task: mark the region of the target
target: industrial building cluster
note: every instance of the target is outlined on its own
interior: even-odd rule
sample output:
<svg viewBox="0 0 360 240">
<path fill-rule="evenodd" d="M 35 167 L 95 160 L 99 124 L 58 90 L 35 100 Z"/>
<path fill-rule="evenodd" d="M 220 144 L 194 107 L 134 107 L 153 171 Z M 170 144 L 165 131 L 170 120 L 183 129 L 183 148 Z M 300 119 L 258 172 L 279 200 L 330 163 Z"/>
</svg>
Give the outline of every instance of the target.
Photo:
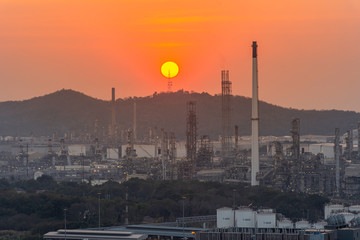
<svg viewBox="0 0 360 240">
<path fill-rule="evenodd" d="M 229 79 L 229 70 L 221 71 L 222 111 L 221 138 L 214 140 L 207 135 L 198 135 L 199 122 L 197 116 L 196 101 L 186 102 L 186 127 L 186 140 L 179 141 L 173 132 L 161 128 L 151 127 L 145 139 L 139 139 L 137 133 L 136 100 L 133 104 L 133 122 L 131 128 L 120 130 L 116 123 L 115 88 L 112 89 L 112 102 L 111 121 L 105 136 L 95 121 L 92 131 L 79 137 L 71 132 L 63 136 L 39 137 L 13 137 L 9 136 L 0 138 L 0 172 L 2 177 L 19 179 L 34 178 L 47 174 L 58 180 L 84 181 L 99 184 L 110 179 L 121 182 L 133 177 L 169 180 L 171 179 L 232 182 L 271 186 L 282 191 L 293 192 L 316 193 L 336 197 L 352 196 L 360 193 L 360 152 L 354 140 L 360 141 L 360 122 L 357 129 L 351 129 L 341 136 L 339 129 L 334 127 L 334 136 L 301 136 L 300 119 L 296 118 L 289 122 L 291 136 L 277 137 L 259 137 L 258 81 L 257 42 L 252 43 L 252 83 L 253 89 L 251 122 L 252 136 L 239 136 L 239 128 L 232 123 L 232 83 Z"/>
<path fill-rule="evenodd" d="M 324 211 L 324 220 L 312 224 L 305 220 L 301 220 L 294 222 L 282 215 L 277 213 L 272 209 L 253 209 L 249 207 L 218 208 L 216 215 L 177 218 L 175 222 L 169 222 L 163 223 L 119 226 L 97 229 L 92 229 L 68 230 L 60 229 L 55 232 L 50 232 L 44 235 L 44 239 L 60 239 L 65 237 L 68 239 L 81 239 L 85 238 L 92 239 L 104 238 L 119 239 L 168 239 L 179 240 L 183 239 L 194 240 L 217 240 L 221 239 L 230 240 L 335 240 L 358 240 L 360 237 L 360 205 L 354 205 L 347 207 L 343 205 L 326 205 Z M 204 227 L 201 228 L 188 226 L 197 222 Z M 214 228 L 207 228 L 212 223 L 216 223 Z"/>
<path fill-rule="evenodd" d="M 360 205 L 353 205 L 346 207 L 341 204 L 329 204 L 324 206 L 324 220 L 314 223 L 310 223 L 305 220 L 301 220 L 294 222 L 280 214 L 275 213 L 272 209 L 260 209 L 256 210 L 246 207 L 221 208 L 217 209 L 217 228 L 214 230 L 203 231 L 199 236 L 203 235 L 203 239 L 257 239 L 277 239 L 281 240 L 286 239 L 295 239 L 293 240 L 308 239 L 320 240 L 329 239 L 359 239 L 360 235 Z"/>
</svg>

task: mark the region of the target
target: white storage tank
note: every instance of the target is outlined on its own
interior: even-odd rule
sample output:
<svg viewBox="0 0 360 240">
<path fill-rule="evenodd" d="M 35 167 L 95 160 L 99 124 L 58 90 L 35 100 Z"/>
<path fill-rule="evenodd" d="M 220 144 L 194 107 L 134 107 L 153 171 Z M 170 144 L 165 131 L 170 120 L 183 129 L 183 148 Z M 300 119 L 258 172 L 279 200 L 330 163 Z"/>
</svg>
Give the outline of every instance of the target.
<svg viewBox="0 0 360 240">
<path fill-rule="evenodd" d="M 293 222 L 289 219 L 282 219 L 282 220 L 277 222 L 278 224 L 278 228 L 283 229 L 293 229 L 294 227 L 294 226 Z"/>
<path fill-rule="evenodd" d="M 343 205 L 335 204 L 331 205 L 325 205 L 324 212 L 324 219 L 327 219 L 330 215 L 335 214 L 339 212 L 340 212 L 344 211 L 344 207 Z"/>
<path fill-rule="evenodd" d="M 121 152 L 119 148 L 107 148 L 107 159 L 113 159 L 118 160 L 120 157 Z"/>
<path fill-rule="evenodd" d="M 44 173 L 40 171 L 36 171 L 34 174 L 34 180 L 36 180 L 40 177 L 44 175 Z"/>
<path fill-rule="evenodd" d="M 276 226 L 276 214 L 271 212 L 258 212 L 256 216 L 257 228 L 275 228 Z"/>
<path fill-rule="evenodd" d="M 155 153 L 156 149 L 155 145 L 151 144 L 134 144 L 133 146 L 136 153 L 136 156 L 140 158 L 151 158 L 155 157 Z M 128 146 L 128 145 L 125 144 L 121 146 L 120 157 L 125 157 L 126 155 L 126 150 Z"/>
<path fill-rule="evenodd" d="M 360 213 L 360 205 L 353 205 L 348 208 L 349 210 L 349 212 L 356 213 Z"/>
<path fill-rule="evenodd" d="M 69 145 L 68 148 L 69 155 L 76 156 L 85 156 L 86 154 L 86 146 L 81 144 L 75 144 L 73 145 Z"/>
<path fill-rule="evenodd" d="M 254 228 L 255 226 L 255 213 L 252 209 L 248 208 L 243 208 L 235 210 L 235 217 L 236 227 L 243 228 Z"/>
<path fill-rule="evenodd" d="M 342 214 L 344 217 L 345 218 L 345 222 L 346 224 L 350 223 L 350 222 L 356 215 L 352 213 L 348 212 L 342 212 L 338 214 Z"/>
<path fill-rule="evenodd" d="M 234 227 L 234 210 L 230 208 L 224 207 L 225 208 L 221 208 L 217 209 L 217 228 L 225 228 Z"/>
<path fill-rule="evenodd" d="M 316 229 L 325 229 L 325 227 L 327 224 L 327 222 L 323 221 L 319 221 L 321 222 L 317 222 L 313 224 L 313 228 Z"/>
<path fill-rule="evenodd" d="M 295 223 L 295 228 L 298 229 L 306 229 L 311 228 L 311 226 L 309 222 L 305 220 L 302 220 Z"/>
</svg>

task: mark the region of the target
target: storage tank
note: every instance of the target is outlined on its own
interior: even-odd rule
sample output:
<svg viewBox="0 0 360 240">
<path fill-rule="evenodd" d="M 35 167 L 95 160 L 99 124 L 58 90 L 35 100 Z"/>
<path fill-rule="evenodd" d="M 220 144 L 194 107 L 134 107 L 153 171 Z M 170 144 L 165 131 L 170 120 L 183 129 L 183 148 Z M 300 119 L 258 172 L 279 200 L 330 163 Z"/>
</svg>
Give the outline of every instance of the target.
<svg viewBox="0 0 360 240">
<path fill-rule="evenodd" d="M 254 228 L 255 226 L 255 212 L 249 208 L 240 208 L 242 209 L 235 210 L 235 217 L 236 227 L 243 228 Z"/>
<path fill-rule="evenodd" d="M 335 204 L 331 205 L 325 205 L 324 212 L 324 219 L 327 219 L 330 215 L 335 214 L 338 212 L 344 211 L 344 207 L 343 205 Z"/>
<path fill-rule="evenodd" d="M 69 155 L 76 156 L 85 156 L 86 154 L 86 146 L 81 144 L 76 144 L 72 145 L 69 145 L 68 147 L 68 151 Z"/>
<path fill-rule="evenodd" d="M 118 160 L 120 158 L 121 150 L 118 148 L 107 148 L 107 159 L 113 159 Z"/>
<path fill-rule="evenodd" d="M 40 177 L 44 175 L 44 173 L 40 171 L 36 171 L 34 174 L 34 180 L 36 180 Z"/>
<path fill-rule="evenodd" d="M 311 227 L 310 223 L 309 222 L 305 220 L 302 220 L 295 223 L 295 228 L 298 229 L 307 229 Z"/>
<path fill-rule="evenodd" d="M 320 221 L 313 224 L 313 226 L 314 229 L 325 229 L 325 227 L 327 224 L 328 223 L 324 221 Z"/>
<path fill-rule="evenodd" d="M 275 228 L 276 226 L 276 214 L 271 212 L 258 212 L 256 216 L 257 228 Z"/>
<path fill-rule="evenodd" d="M 277 222 L 278 224 L 278 228 L 283 229 L 293 229 L 294 227 L 294 226 L 293 222 L 289 219 L 282 219 L 282 220 Z"/>
<path fill-rule="evenodd" d="M 217 228 L 225 228 L 234 227 L 234 211 L 233 209 L 224 207 L 225 208 L 221 208 L 217 209 Z"/>
<path fill-rule="evenodd" d="M 360 213 L 360 205 L 353 205 L 348 208 L 349 210 L 349 212 L 356 213 Z"/>
<path fill-rule="evenodd" d="M 328 225 L 335 226 L 342 226 L 346 225 L 346 223 L 345 218 L 343 214 L 334 214 L 336 215 L 332 215 L 327 219 Z"/>
<path fill-rule="evenodd" d="M 345 223 L 347 224 L 351 223 L 350 222 L 356 215 L 352 213 L 348 212 L 343 212 L 339 213 L 339 214 L 343 215 L 345 219 Z"/>
</svg>

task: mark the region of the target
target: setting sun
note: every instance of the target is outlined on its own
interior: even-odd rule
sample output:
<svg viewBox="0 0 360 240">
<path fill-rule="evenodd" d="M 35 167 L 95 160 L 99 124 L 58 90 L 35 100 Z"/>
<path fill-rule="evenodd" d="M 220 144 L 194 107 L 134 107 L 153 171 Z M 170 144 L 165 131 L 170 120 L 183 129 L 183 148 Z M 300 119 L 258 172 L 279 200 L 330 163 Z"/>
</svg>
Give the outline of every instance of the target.
<svg viewBox="0 0 360 240">
<path fill-rule="evenodd" d="M 167 78 L 172 78 L 176 76 L 177 76 L 178 72 L 179 72 L 179 68 L 177 64 L 173 62 L 169 61 L 163 64 L 161 68 L 161 73 Z"/>
</svg>

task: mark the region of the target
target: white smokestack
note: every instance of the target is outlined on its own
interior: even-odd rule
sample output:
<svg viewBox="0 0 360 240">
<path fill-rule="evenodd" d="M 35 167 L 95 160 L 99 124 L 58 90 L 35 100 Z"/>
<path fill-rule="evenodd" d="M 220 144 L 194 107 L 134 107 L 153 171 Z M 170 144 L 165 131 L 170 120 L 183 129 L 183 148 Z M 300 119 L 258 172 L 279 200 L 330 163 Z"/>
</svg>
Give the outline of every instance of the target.
<svg viewBox="0 0 360 240">
<path fill-rule="evenodd" d="M 257 42 L 253 41 L 252 47 L 253 51 L 253 56 L 252 61 L 253 59 L 252 78 L 252 115 L 251 119 L 252 125 L 252 134 L 251 165 L 251 185 L 254 186 L 259 185 L 259 182 L 256 177 L 259 172 L 259 125 L 258 102 L 258 80 L 257 57 Z"/>
</svg>

